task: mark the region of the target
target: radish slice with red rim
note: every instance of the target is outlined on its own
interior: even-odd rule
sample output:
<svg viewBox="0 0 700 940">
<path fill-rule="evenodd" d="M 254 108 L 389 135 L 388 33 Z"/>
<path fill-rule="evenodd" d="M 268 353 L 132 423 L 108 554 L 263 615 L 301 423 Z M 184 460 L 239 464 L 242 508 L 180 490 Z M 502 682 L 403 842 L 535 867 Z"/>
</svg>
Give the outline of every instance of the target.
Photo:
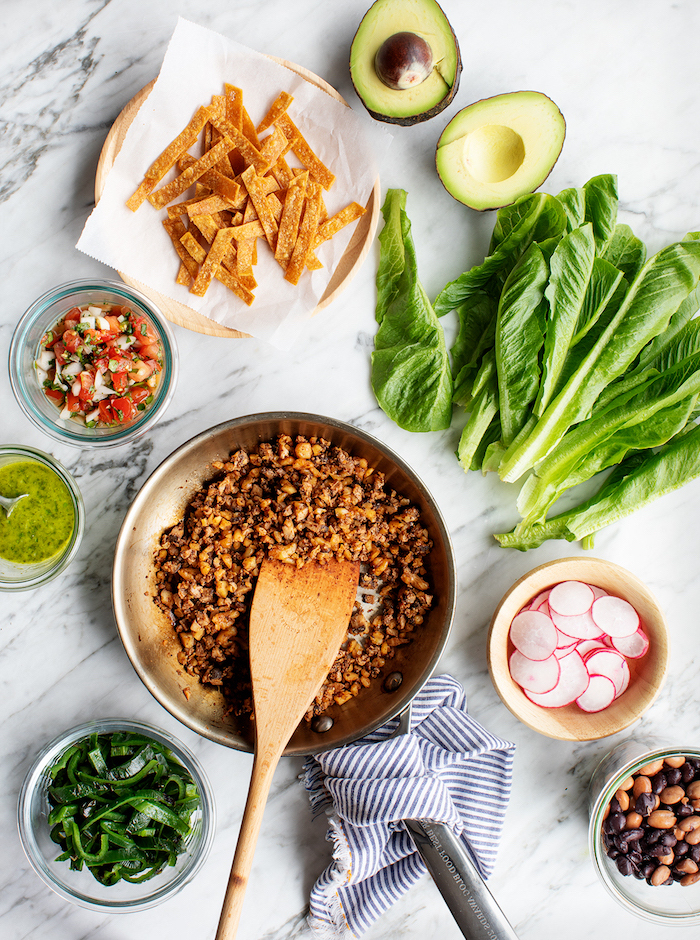
<svg viewBox="0 0 700 940">
<path fill-rule="evenodd" d="M 564 581 L 552 587 L 548 600 L 549 606 L 552 612 L 569 616 L 580 615 L 589 610 L 595 598 L 592 590 L 587 583 L 576 581 Z"/>
<path fill-rule="evenodd" d="M 545 603 L 547 602 L 550 592 L 549 588 L 541 592 L 532 599 L 527 606 L 530 610 L 539 610 L 545 608 Z"/>
<path fill-rule="evenodd" d="M 627 688 L 630 677 L 629 667 L 624 656 L 615 649 L 610 648 L 591 653 L 585 660 L 585 667 L 590 675 L 602 675 L 608 677 L 614 683 L 617 697 Z"/>
<path fill-rule="evenodd" d="M 557 646 L 558 640 L 557 630 L 549 616 L 541 612 L 533 610 L 523 610 L 514 617 L 510 629 L 510 637 L 513 644 L 524 656 L 532 660 L 544 660 L 552 655 Z"/>
<path fill-rule="evenodd" d="M 547 692 L 555 687 L 559 679 L 560 669 L 559 662 L 553 654 L 548 659 L 536 661 L 528 659 L 516 649 L 511 656 L 509 661 L 510 673 L 514 681 L 524 689 L 534 692 Z"/>
<path fill-rule="evenodd" d="M 637 659 L 643 657 L 649 649 L 650 642 L 648 637 L 640 625 L 636 632 L 630 636 L 624 637 L 616 637 L 611 640 L 612 646 L 626 657 L 632 659 Z"/>
<path fill-rule="evenodd" d="M 585 692 L 577 698 L 576 703 L 583 711 L 591 713 L 602 711 L 610 705 L 616 697 L 616 690 L 613 681 L 606 676 L 600 675 L 591 675 L 589 684 Z"/>
<path fill-rule="evenodd" d="M 590 654 L 599 650 L 604 650 L 610 648 L 601 640 L 592 639 L 590 640 L 580 640 L 576 646 L 576 649 L 585 661 Z"/>
<path fill-rule="evenodd" d="M 590 679 L 582 658 L 575 650 L 558 660 L 560 671 L 559 680 L 553 689 L 547 692 L 541 693 L 525 690 L 525 694 L 533 703 L 543 707 L 552 708 L 562 707 L 571 704 L 584 693 L 588 686 Z"/>
<path fill-rule="evenodd" d="M 592 617 L 590 611 L 575 615 L 562 615 L 550 608 L 550 616 L 557 629 L 566 635 L 580 640 L 589 639 L 594 639 L 600 636 L 603 631 L 595 622 Z"/>
<path fill-rule="evenodd" d="M 594 596 L 594 600 L 602 596 L 607 596 L 608 592 L 602 588 L 596 585 L 588 583 L 588 586 L 592 589 Z"/>
<path fill-rule="evenodd" d="M 633 606 L 624 599 L 611 595 L 606 595 L 595 600 L 591 608 L 591 616 L 602 631 L 614 638 L 630 636 L 636 632 L 640 625 L 639 615 Z"/>
</svg>

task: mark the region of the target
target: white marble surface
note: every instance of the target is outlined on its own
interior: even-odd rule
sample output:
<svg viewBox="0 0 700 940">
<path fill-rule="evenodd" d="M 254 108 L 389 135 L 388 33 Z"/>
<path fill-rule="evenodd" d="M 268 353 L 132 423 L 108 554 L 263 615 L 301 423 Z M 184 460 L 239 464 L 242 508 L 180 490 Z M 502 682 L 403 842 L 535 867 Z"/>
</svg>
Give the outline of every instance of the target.
<svg viewBox="0 0 700 940">
<path fill-rule="evenodd" d="M 496 601 L 515 578 L 544 560 L 581 552 L 578 546 L 554 543 L 524 555 L 499 549 L 489 535 L 514 522 L 513 489 L 495 479 L 463 474 L 453 456 L 460 418 L 449 432 L 413 436 L 394 427 L 376 406 L 369 385 L 377 246 L 348 291 L 308 326 L 292 351 L 276 351 L 254 340 L 228 341 L 176 329 L 182 360 L 179 387 L 165 419 L 138 445 L 99 453 L 58 446 L 28 423 L 13 400 L 4 367 L 0 375 L 2 440 L 50 450 L 74 473 L 85 497 L 89 530 L 69 572 L 40 590 L 0 599 L 0 686 L 2 693 L 0 820 L 0 936 L 5 940 L 117 940 L 213 937 L 243 807 L 251 758 L 196 737 L 155 703 L 132 669 L 116 633 L 110 602 L 110 565 L 116 537 L 127 506 L 151 470 L 192 434 L 233 416 L 282 408 L 327 413 L 376 434 L 411 462 L 433 492 L 448 519 L 459 565 L 459 603 L 451 640 L 442 665 L 466 685 L 472 714 L 489 729 L 517 743 L 514 785 L 500 857 L 490 885 L 522 940 L 583 939 L 594 935 L 692 940 L 696 929 L 665 931 L 629 916 L 599 887 L 587 852 L 585 790 L 593 766 L 615 739 L 576 746 L 543 738 L 517 722 L 502 705 L 489 680 L 485 654 L 487 624 Z M 434 173 L 433 153 L 438 134 L 458 108 L 488 95 L 524 88 L 542 90 L 559 104 L 569 123 L 563 153 L 545 189 L 554 192 L 605 171 L 618 173 L 622 216 L 654 250 L 700 226 L 700 125 L 698 119 L 700 5 L 694 0 L 587 0 L 492 0 L 486 5 L 447 0 L 443 4 L 460 40 L 465 65 L 459 95 L 447 114 L 414 128 L 396 128 L 381 185 L 406 188 L 423 282 L 430 295 L 484 254 L 494 217 L 471 212 L 449 198 Z M 122 107 L 157 72 L 178 13 L 265 52 L 295 61 L 325 78 L 359 109 L 347 72 L 348 48 L 367 1 L 209 0 L 66 0 L 62 4 L 0 2 L 0 198 L 2 202 L 0 357 L 5 361 L 14 324 L 33 299 L 50 286 L 74 277 L 114 275 L 73 248 L 92 206 L 95 166 L 107 131 Z M 79 909 L 53 895 L 29 868 L 16 837 L 15 814 L 19 786 L 37 748 L 63 729 L 93 717 L 121 715 L 149 720 L 177 734 L 198 753 L 217 794 L 219 821 L 214 850 L 199 877 L 176 898 L 147 913 L 110 917 Z M 624 565 L 650 584 L 668 615 L 673 635 L 669 676 L 658 701 L 632 734 L 660 734 L 680 743 L 698 743 L 700 482 L 694 482 L 599 535 L 594 553 Z M 285 761 L 275 777 L 239 934 L 241 940 L 306 938 L 305 911 L 310 885 L 329 859 L 322 826 L 311 824 L 295 761 Z M 427 877 L 371 929 L 367 939 L 457 937 L 460 933 Z"/>
</svg>

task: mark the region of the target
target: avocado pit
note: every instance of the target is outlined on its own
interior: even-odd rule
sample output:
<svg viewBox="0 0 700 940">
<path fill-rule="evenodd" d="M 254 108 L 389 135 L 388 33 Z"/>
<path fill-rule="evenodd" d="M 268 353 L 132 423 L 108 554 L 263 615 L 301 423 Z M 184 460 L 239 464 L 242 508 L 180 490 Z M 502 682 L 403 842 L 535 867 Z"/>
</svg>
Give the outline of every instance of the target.
<svg viewBox="0 0 700 940">
<path fill-rule="evenodd" d="M 403 31 L 394 34 L 386 39 L 377 52 L 375 59 L 375 69 L 380 80 L 388 87 L 395 90 L 406 90 L 422 83 L 429 77 L 433 64 L 433 56 L 431 48 L 426 40 L 414 33 Z"/>
</svg>

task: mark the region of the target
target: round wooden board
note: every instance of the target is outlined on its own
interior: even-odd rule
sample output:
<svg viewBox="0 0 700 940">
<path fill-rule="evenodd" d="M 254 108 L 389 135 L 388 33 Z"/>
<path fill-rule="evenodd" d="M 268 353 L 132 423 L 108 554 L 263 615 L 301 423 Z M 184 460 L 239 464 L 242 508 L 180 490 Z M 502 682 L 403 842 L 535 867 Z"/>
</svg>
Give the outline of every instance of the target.
<svg viewBox="0 0 700 940">
<path fill-rule="evenodd" d="M 316 314 L 327 307 L 348 285 L 359 269 L 369 250 L 377 227 L 380 208 L 380 185 L 378 177 L 366 205 L 367 211 L 357 223 L 350 241 L 312 315 Z M 118 271 L 123 281 L 139 290 L 151 299 L 172 323 L 200 333 L 231 338 L 249 338 L 249 334 L 225 327 L 188 306 L 170 298 L 136 280 Z M 95 202 L 99 202 L 108 175 L 120 150 L 127 132 L 139 109 L 150 93 L 155 83 L 155 79 L 140 90 L 127 104 L 119 114 L 106 137 L 97 166 L 95 181 Z M 337 91 L 320 77 L 289 61 L 270 56 L 273 61 L 290 69 L 337 100 L 347 104 Z"/>
</svg>

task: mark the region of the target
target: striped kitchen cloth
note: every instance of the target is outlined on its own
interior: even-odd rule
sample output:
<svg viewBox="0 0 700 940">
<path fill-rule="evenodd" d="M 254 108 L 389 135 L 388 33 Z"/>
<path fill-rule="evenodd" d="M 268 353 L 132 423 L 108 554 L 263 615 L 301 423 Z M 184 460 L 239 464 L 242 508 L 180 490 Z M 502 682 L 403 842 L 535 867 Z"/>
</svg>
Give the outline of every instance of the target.
<svg viewBox="0 0 700 940">
<path fill-rule="evenodd" d="M 460 684 L 449 675 L 432 677 L 413 701 L 410 735 L 392 736 L 398 725 L 396 718 L 356 743 L 306 758 L 303 777 L 315 816 L 325 811 L 329 818 L 328 840 L 334 844 L 333 860 L 311 890 L 309 924 L 317 937 L 351 939 L 359 936 L 427 871 L 402 820 L 408 818 L 426 818 L 445 823 L 462 838 L 472 859 L 485 878 L 493 871 L 511 785 L 514 745 L 489 733 L 467 714 L 466 696 Z"/>
</svg>

